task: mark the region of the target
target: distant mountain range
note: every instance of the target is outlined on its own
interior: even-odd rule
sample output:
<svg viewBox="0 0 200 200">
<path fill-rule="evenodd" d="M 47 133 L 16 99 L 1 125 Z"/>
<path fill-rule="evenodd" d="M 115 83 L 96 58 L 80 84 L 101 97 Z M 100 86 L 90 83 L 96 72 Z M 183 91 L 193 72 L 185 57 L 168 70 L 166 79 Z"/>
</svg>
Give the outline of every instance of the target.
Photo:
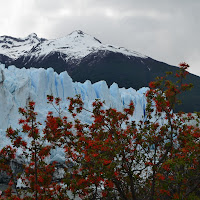
<svg viewBox="0 0 200 200">
<path fill-rule="evenodd" d="M 47 68 L 51 67 L 59 73 L 66 70 L 74 81 L 84 82 L 85 80 L 89 80 L 93 83 L 101 80 L 105 80 L 109 86 L 114 82 L 118 83 L 119 87 L 123 87 L 127 88 L 130 87 L 137 89 L 148 85 L 150 81 L 154 80 L 158 76 L 163 76 L 166 71 L 171 71 L 175 72 L 178 68 L 159 61 L 157 61 L 149 57 L 133 51 L 128 50 L 123 47 L 118 47 L 106 44 L 102 44 L 100 40 L 79 30 L 61 38 L 48 40 L 43 38 L 39 38 L 35 33 L 29 35 L 24 39 L 7 36 L 0 36 L 0 62 L 7 65 L 5 66 L 14 65 L 20 68 L 24 67 L 28 68 L 32 67 L 39 68 Z M 186 81 L 194 84 L 194 88 L 183 96 L 183 105 L 177 106 L 175 110 L 181 110 L 188 112 L 200 111 L 200 77 L 192 74 L 189 74 Z"/>
</svg>

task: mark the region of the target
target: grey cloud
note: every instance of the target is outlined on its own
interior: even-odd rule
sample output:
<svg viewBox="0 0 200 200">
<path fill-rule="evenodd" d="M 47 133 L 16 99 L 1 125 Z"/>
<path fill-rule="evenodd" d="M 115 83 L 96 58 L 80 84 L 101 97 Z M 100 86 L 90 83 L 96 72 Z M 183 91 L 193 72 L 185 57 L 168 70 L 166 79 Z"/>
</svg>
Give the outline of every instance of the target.
<svg viewBox="0 0 200 200">
<path fill-rule="evenodd" d="M 64 0 L 41 0 L 43 1 L 39 0 L 35 0 L 34 4 L 34 8 L 38 10 L 35 11 L 41 11 L 45 13 L 47 12 L 47 13 L 51 12 L 56 14 L 56 12 L 62 8 L 63 8 L 63 4 L 64 6 L 66 1 Z"/>
<path fill-rule="evenodd" d="M 131 50 L 135 50 L 159 60 L 175 65 L 182 61 L 187 61 L 193 64 L 193 70 L 197 71 L 198 65 L 200 65 L 200 36 L 200 11 L 200 0 L 169 0 L 165 1 L 157 0 L 73 0 L 29 0 L 30 5 L 24 3 L 24 7 L 19 7 L 16 14 L 12 16 L 13 9 L 12 1 L 8 0 L 1 6 L 4 8 L 12 7 L 11 13 L 5 18 L 5 12 L 1 15 L 1 19 L 9 20 L 10 26 L 1 26 L 0 35 L 5 35 L 8 33 L 14 36 L 24 36 L 32 32 L 36 32 L 40 37 L 53 38 L 64 36 L 77 29 L 79 29 L 98 38 L 104 43 L 108 43 L 119 46 L 123 46 Z M 17 2 L 23 2 L 20 0 Z"/>
</svg>

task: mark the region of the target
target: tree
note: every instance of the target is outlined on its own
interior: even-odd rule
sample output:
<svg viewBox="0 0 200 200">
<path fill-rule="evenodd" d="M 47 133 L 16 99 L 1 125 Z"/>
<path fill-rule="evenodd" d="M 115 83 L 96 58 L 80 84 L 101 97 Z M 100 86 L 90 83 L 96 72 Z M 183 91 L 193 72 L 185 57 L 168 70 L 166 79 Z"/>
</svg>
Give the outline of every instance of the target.
<svg viewBox="0 0 200 200">
<path fill-rule="evenodd" d="M 178 80 L 174 83 L 167 78 L 172 73 L 168 73 L 163 77 L 158 77 L 155 81 L 150 83 L 150 89 L 146 95 L 147 100 L 146 113 L 145 119 L 137 123 L 130 120 L 130 116 L 134 114 L 134 106 L 132 102 L 121 113 L 114 108 L 103 109 L 103 103 L 97 100 L 93 103 L 93 110 L 89 111 L 94 120 L 92 124 L 85 124 L 81 122 L 78 116 L 81 111 L 85 109 L 80 96 L 70 99 L 69 111 L 74 119 L 71 123 L 66 116 L 62 116 L 60 109 L 60 99 L 48 96 L 48 100 L 57 110 L 57 116 L 51 112 L 48 114 L 41 137 L 36 121 L 36 115 L 33 102 L 30 103 L 28 110 L 20 110 L 26 121 L 21 120 L 23 131 L 29 135 L 32 140 L 30 146 L 23 142 L 19 135 L 18 131 L 14 131 L 10 128 L 7 132 L 15 147 L 28 148 L 31 153 L 30 162 L 25 168 L 25 172 L 30 169 L 32 177 L 29 180 L 30 193 L 34 194 L 38 199 L 70 199 L 66 192 L 70 190 L 74 197 L 78 196 L 82 199 L 122 199 L 126 200 L 133 199 L 145 199 L 149 200 L 160 199 L 196 199 L 200 198 L 200 157 L 200 136 L 199 121 L 200 113 L 184 115 L 184 113 L 175 114 L 173 111 L 175 105 L 179 103 L 178 96 L 183 92 L 192 88 L 192 84 L 184 84 L 183 81 L 187 74 L 188 65 L 181 62 L 179 71 L 174 75 Z M 59 184 L 52 181 L 52 177 L 48 177 L 43 168 L 54 171 L 56 165 L 50 165 L 44 162 L 44 158 L 50 154 L 52 148 L 58 146 L 64 149 L 66 154 L 66 164 L 72 164 L 72 169 L 65 168 L 65 175 L 62 180 L 63 188 Z M 15 152 L 12 147 L 8 147 L 12 151 L 8 151 L 10 156 L 2 154 L 5 159 L 9 158 L 13 160 Z M 189 125 L 190 120 L 196 120 L 196 125 Z M 44 181 L 47 178 L 47 185 L 42 181 L 38 181 L 39 175 Z M 8 171 L 6 167 L 3 168 Z"/>
<path fill-rule="evenodd" d="M 54 117 L 52 121 L 52 119 L 50 111 L 47 117 L 46 124 L 50 126 L 51 130 L 56 129 L 56 134 L 52 135 L 45 130 L 41 131 L 41 124 L 35 120 L 37 115 L 38 114 L 34 111 L 35 103 L 30 101 L 27 109 L 19 108 L 19 112 L 23 115 L 21 119 L 19 119 L 19 123 L 22 127 L 21 131 L 20 130 L 13 130 L 11 127 L 7 129 L 7 135 L 11 140 L 13 147 L 7 146 L 1 150 L 2 157 L 0 164 L 0 169 L 6 171 L 10 175 L 11 179 L 9 183 L 9 188 L 5 192 L 5 198 L 14 199 L 37 199 L 35 200 L 44 199 L 52 199 L 52 197 L 55 199 L 63 199 L 68 196 L 62 190 L 60 184 L 52 181 L 56 163 L 48 163 L 47 159 L 46 159 L 49 155 L 51 150 L 55 148 L 55 143 L 59 133 L 58 127 L 57 125 L 61 119 L 58 117 Z M 22 152 L 21 156 L 27 163 L 23 165 L 24 170 L 22 174 L 20 173 L 15 177 L 12 170 L 10 166 L 10 162 L 17 156 L 15 154 L 17 149 L 21 148 Z M 20 179 L 22 184 L 27 188 L 21 190 L 16 188 L 17 179 Z M 28 137 L 29 144 L 21 137 L 21 132 L 27 135 Z M 12 186 L 14 184 L 17 195 L 12 195 Z M 55 101 L 58 102 L 59 98 Z"/>
</svg>

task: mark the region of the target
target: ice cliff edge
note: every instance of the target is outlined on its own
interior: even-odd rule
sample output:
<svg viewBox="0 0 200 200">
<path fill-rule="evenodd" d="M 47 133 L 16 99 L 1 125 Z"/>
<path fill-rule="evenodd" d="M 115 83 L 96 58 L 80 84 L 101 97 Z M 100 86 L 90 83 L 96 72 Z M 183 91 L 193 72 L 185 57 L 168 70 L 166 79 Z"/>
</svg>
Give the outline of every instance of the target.
<svg viewBox="0 0 200 200">
<path fill-rule="evenodd" d="M 7 68 L 2 64 L 0 64 L 0 111 L 1 115 L 0 120 L 0 129 L 4 130 L 10 126 L 18 127 L 18 119 L 21 117 L 18 112 L 18 107 L 25 107 L 30 100 L 36 101 L 36 112 L 38 112 L 38 118 L 43 121 L 46 113 L 53 108 L 47 103 L 47 95 L 52 95 L 55 97 L 60 97 L 63 101 L 63 108 L 68 105 L 66 98 L 75 96 L 76 94 L 80 94 L 84 102 L 87 109 L 92 109 L 91 105 L 94 100 L 98 98 L 105 102 L 107 107 L 112 107 L 121 110 L 132 101 L 135 103 L 135 112 L 133 118 L 140 120 L 144 114 L 145 104 L 145 96 L 144 94 L 148 88 L 142 88 L 137 91 L 132 88 L 127 89 L 123 88 L 119 88 L 117 84 L 113 83 L 109 89 L 105 81 L 100 81 L 93 84 L 88 80 L 83 83 L 73 82 L 71 78 L 66 71 L 58 74 L 51 68 L 45 69 L 41 68 L 37 69 L 36 68 L 24 69 L 26 68 L 19 69 L 14 66 L 10 66 Z M 85 112 L 84 115 L 85 122 L 90 122 L 91 118 Z"/>
</svg>

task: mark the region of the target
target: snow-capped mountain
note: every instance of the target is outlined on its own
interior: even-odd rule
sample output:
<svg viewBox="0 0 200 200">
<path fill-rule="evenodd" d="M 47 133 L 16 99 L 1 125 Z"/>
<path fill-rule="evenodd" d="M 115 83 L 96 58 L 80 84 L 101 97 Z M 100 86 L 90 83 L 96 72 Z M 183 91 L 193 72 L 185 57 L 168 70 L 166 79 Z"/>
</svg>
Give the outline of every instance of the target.
<svg viewBox="0 0 200 200">
<path fill-rule="evenodd" d="M 36 46 L 40 43 L 45 41 L 46 40 L 42 38 L 38 38 L 36 34 L 34 33 L 33 33 L 22 39 L 20 38 L 16 38 L 8 36 L 0 36 L 0 54 L 1 54 L 8 57 L 13 60 L 15 60 L 29 52 L 32 48 Z"/>
<path fill-rule="evenodd" d="M 65 37 L 54 39 L 49 40 L 37 37 L 37 36 L 34 32 L 23 39 L 6 36 L 0 36 L 0 53 L 9 57 L 14 60 L 18 59 L 22 56 L 27 57 L 31 56 L 39 59 L 47 56 L 52 53 L 56 52 L 60 53 L 62 59 L 66 61 L 71 60 L 79 60 L 93 52 L 100 51 L 110 51 L 124 54 L 128 56 L 147 57 L 143 55 L 136 52 L 130 51 L 122 47 L 115 47 L 107 44 L 103 44 L 97 39 L 79 30 L 73 32 Z"/>
<path fill-rule="evenodd" d="M 43 38 L 39 38 L 35 33 L 31 34 L 25 38 L 21 39 L 8 36 L 0 36 L 0 62 L 6 64 L 6 66 L 13 65 L 19 68 L 28 68 L 32 67 L 37 68 L 42 68 L 46 69 L 51 67 L 58 73 L 65 71 L 67 71 L 74 81 L 84 82 L 89 79 L 93 83 L 103 80 L 105 80 L 109 87 L 114 81 L 121 87 L 129 88 L 129 86 L 138 90 L 142 87 L 147 87 L 150 81 L 152 81 L 158 76 L 164 76 L 166 71 L 176 72 L 178 68 L 155 60 L 149 57 L 136 52 L 128 50 L 122 47 L 116 47 L 112 45 L 104 44 L 94 37 L 81 31 L 75 31 L 70 34 L 61 38 L 48 40 Z M 200 95 L 196 95 L 200 93 L 200 77 L 190 74 L 189 73 L 187 82 L 192 82 L 195 86 L 192 91 L 183 96 L 184 105 L 178 107 L 177 110 L 182 110 L 186 112 L 200 111 Z"/>
</svg>

